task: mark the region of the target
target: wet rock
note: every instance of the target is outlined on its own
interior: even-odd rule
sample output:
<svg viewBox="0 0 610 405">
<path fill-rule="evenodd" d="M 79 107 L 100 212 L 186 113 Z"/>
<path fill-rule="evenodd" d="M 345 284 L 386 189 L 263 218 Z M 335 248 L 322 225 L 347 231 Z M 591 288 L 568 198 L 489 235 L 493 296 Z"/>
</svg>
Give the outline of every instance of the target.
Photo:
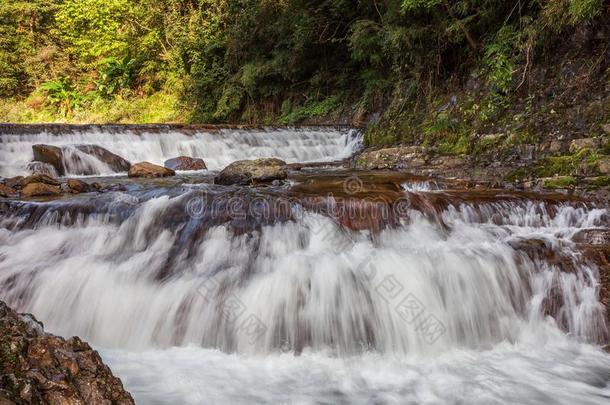
<svg viewBox="0 0 610 405">
<path fill-rule="evenodd" d="M 6 179 L 5 178 L 4 184 L 8 187 L 16 189 L 20 189 L 22 187 L 21 185 L 24 178 L 23 176 L 18 176 Z"/>
<path fill-rule="evenodd" d="M 601 174 L 606 175 L 610 175 L 610 158 L 606 157 L 607 158 L 600 158 L 598 162 L 598 170 Z"/>
<path fill-rule="evenodd" d="M 32 175 L 24 178 L 20 182 L 22 188 L 32 183 L 41 183 L 53 186 L 60 186 L 60 182 L 54 178 L 46 174 L 42 173 L 36 173 Z"/>
<path fill-rule="evenodd" d="M 174 158 L 164 161 L 164 167 L 174 170 L 179 170 L 183 171 L 192 170 L 203 170 L 207 168 L 203 159 L 184 156 Z"/>
<path fill-rule="evenodd" d="M 140 177 L 147 178 L 166 177 L 175 175 L 175 171 L 171 169 L 167 168 L 147 162 L 141 162 L 135 164 L 131 166 L 128 172 L 128 177 Z"/>
<path fill-rule="evenodd" d="M 112 375 L 111 371 L 102 361 L 98 353 L 78 338 L 72 338 L 68 340 L 44 333 L 42 324 L 30 315 L 19 315 L 0 300 L 0 404 L 115 404 L 125 405 L 134 403 L 130 394 L 126 392 L 120 380 Z"/>
<path fill-rule="evenodd" d="M 59 174 L 55 168 L 55 167 L 48 163 L 36 161 L 28 163 L 26 169 L 32 173 L 42 173 L 55 178 L 59 176 Z"/>
<path fill-rule="evenodd" d="M 214 179 L 214 184 L 222 184 L 226 185 L 233 184 L 249 185 L 254 184 L 271 182 L 275 180 L 282 180 L 287 177 L 286 166 L 285 162 L 276 158 L 261 158 L 263 159 L 235 161 L 223 169 Z"/>
<path fill-rule="evenodd" d="M 556 140 L 552 140 L 554 141 L 551 141 L 548 147 L 547 151 L 552 154 L 558 154 L 562 152 L 564 148 L 563 146 L 563 142 Z"/>
<path fill-rule="evenodd" d="M 128 171 L 131 166 L 130 162 L 120 156 L 109 151 L 108 150 L 97 145 L 75 145 L 74 148 L 86 154 L 93 156 L 99 160 L 104 163 L 109 167 L 115 172 L 124 172 Z"/>
<path fill-rule="evenodd" d="M 572 238 L 575 243 L 591 245 L 610 245 L 610 229 L 585 229 L 577 232 Z"/>
<path fill-rule="evenodd" d="M 9 198 L 14 198 L 18 196 L 18 192 L 14 189 L 5 185 L 6 184 L 0 184 L 0 197 Z"/>
<path fill-rule="evenodd" d="M 426 164 L 424 153 L 422 148 L 418 146 L 403 146 L 363 152 L 357 157 L 354 164 L 355 168 L 360 169 L 372 170 L 381 169 L 389 169 L 421 167 Z"/>
<path fill-rule="evenodd" d="M 435 166 L 446 169 L 452 169 L 460 167 L 464 165 L 464 160 L 460 158 L 456 157 L 448 156 L 441 156 L 443 157 L 438 157 L 431 160 L 430 163 L 431 166 Z"/>
<path fill-rule="evenodd" d="M 569 148 L 570 152 L 575 152 L 582 149 L 597 149 L 600 145 L 600 140 L 597 138 L 581 138 L 572 140 Z"/>
<path fill-rule="evenodd" d="M 65 169 L 63 161 L 63 152 L 61 148 L 56 146 L 41 144 L 34 144 L 32 148 L 34 156 L 34 161 L 37 161 L 49 164 L 54 167 L 57 172 L 61 175 L 65 174 Z"/>
<path fill-rule="evenodd" d="M 72 152 L 75 150 L 91 156 L 102 162 L 115 172 L 124 172 L 130 169 L 131 164 L 123 158 L 97 145 L 79 145 L 58 147 L 56 146 L 42 144 L 32 145 L 35 161 L 50 164 L 60 176 L 66 174 L 66 157 L 72 160 L 75 167 L 79 167 L 81 169 L 75 174 L 86 175 L 98 174 L 90 170 L 87 170 L 87 165 L 82 164 L 82 159 L 77 155 Z"/>
<path fill-rule="evenodd" d="M 21 191 L 21 197 L 28 198 L 28 197 L 45 196 L 50 196 L 57 195 L 61 194 L 61 189 L 59 186 L 55 186 L 43 183 L 28 183 Z"/>
<path fill-rule="evenodd" d="M 91 186 L 87 183 L 83 181 L 76 179 L 70 179 L 67 181 L 67 185 L 71 193 L 77 194 L 79 193 L 83 193 L 91 191 Z"/>
</svg>

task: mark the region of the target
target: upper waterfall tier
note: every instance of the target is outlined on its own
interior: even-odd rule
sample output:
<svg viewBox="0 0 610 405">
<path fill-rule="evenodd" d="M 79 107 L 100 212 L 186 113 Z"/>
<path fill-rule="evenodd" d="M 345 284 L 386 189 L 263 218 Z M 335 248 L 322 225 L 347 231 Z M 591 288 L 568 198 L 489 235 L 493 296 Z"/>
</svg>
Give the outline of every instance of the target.
<svg viewBox="0 0 610 405">
<path fill-rule="evenodd" d="M 351 156 L 361 144 L 361 137 L 359 131 L 346 128 L 314 127 L 307 128 L 257 129 L 189 127 L 154 126 L 118 128 L 111 126 L 79 126 L 75 127 L 63 126 L 59 127 L 42 125 L 33 127 L 9 126 L 0 127 L 0 176 L 6 177 L 25 174 L 27 163 L 33 160 L 32 144 L 47 144 L 59 146 L 86 144 L 98 145 L 132 162 L 147 161 L 161 165 L 165 160 L 183 155 L 203 158 L 209 170 L 218 170 L 236 160 L 266 157 L 277 157 L 290 163 L 303 162 L 340 160 Z M 100 165 L 99 175 L 114 174 Z"/>
</svg>

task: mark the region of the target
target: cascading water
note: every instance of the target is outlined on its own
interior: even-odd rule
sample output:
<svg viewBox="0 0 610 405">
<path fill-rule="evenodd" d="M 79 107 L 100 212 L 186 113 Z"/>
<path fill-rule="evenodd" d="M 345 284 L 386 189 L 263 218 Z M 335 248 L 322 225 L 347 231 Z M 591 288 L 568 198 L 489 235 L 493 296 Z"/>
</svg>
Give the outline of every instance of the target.
<svg viewBox="0 0 610 405">
<path fill-rule="evenodd" d="M 52 333 L 81 336 L 95 346 L 140 404 L 242 404 L 417 404 L 421 403 L 542 404 L 606 404 L 610 395 L 610 356 L 599 348 L 609 340 L 606 309 L 600 301 L 599 269 L 584 256 L 572 239 L 582 229 L 607 229 L 610 220 L 608 208 L 573 200 L 491 192 L 473 194 L 428 181 L 378 180 L 387 190 L 376 194 L 387 199 L 372 201 L 348 188 L 327 193 L 327 184 L 340 184 L 351 173 L 320 171 L 291 176 L 291 184 L 257 188 L 214 186 L 209 181 L 186 183 L 141 182 L 123 190 L 46 202 L 0 201 L 0 298 L 18 310 L 35 314 Z"/>
<path fill-rule="evenodd" d="M 278 157 L 290 163 L 299 162 L 340 160 L 351 156 L 360 145 L 361 138 L 357 130 L 334 128 L 311 128 L 242 130 L 225 128 L 216 131 L 202 130 L 186 132 L 175 129 L 161 132 L 150 129 L 137 132 L 133 130 L 111 131 L 102 126 L 90 127 L 68 129 L 58 134 L 45 131 L 43 127 L 39 132 L 26 134 L 17 132 L 8 128 L 0 128 L 0 176 L 6 177 L 22 175 L 26 172 L 27 163 L 33 159 L 32 144 L 44 144 L 62 146 L 89 144 L 98 145 L 134 163 L 144 161 L 162 165 L 165 160 L 183 155 L 202 158 L 210 170 L 219 170 L 235 160 L 265 157 Z M 97 174 L 113 174 L 112 170 L 96 159 L 89 157 L 86 164 L 94 169 Z M 75 162 L 69 155 L 65 157 L 68 174 L 78 174 L 82 162 Z"/>
</svg>

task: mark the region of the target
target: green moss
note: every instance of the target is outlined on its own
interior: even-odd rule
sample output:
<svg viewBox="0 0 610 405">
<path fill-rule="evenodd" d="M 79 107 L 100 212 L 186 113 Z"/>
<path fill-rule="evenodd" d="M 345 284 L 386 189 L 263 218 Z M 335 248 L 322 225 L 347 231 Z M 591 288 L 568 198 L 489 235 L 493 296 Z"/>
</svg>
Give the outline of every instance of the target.
<svg viewBox="0 0 610 405">
<path fill-rule="evenodd" d="M 463 155 L 468 153 L 470 146 L 470 137 L 466 135 L 458 135 L 457 137 L 455 136 L 450 137 L 439 144 L 437 148 L 438 153 L 445 155 Z"/>
<path fill-rule="evenodd" d="M 515 170 L 511 172 L 507 175 L 505 179 L 508 181 L 512 182 L 517 181 L 521 181 L 530 177 L 532 173 L 532 171 L 531 167 L 523 167 Z"/>
<path fill-rule="evenodd" d="M 571 176 L 560 176 L 555 178 L 544 181 L 544 187 L 550 189 L 557 189 L 568 188 L 572 187 L 576 185 L 576 179 Z"/>
<path fill-rule="evenodd" d="M 553 157 L 549 157 L 542 161 L 538 167 L 536 172 L 539 177 L 548 177 L 556 175 L 561 175 L 563 176 L 572 175 L 579 171 L 579 169 L 584 168 L 593 172 L 597 170 L 597 163 L 599 156 L 597 152 L 586 149 L 581 149 L 573 154 Z"/>
<path fill-rule="evenodd" d="M 590 181 L 589 182 L 587 189 L 590 190 L 594 190 L 592 191 L 598 190 L 602 188 L 610 187 L 610 176 L 599 176 Z"/>
</svg>

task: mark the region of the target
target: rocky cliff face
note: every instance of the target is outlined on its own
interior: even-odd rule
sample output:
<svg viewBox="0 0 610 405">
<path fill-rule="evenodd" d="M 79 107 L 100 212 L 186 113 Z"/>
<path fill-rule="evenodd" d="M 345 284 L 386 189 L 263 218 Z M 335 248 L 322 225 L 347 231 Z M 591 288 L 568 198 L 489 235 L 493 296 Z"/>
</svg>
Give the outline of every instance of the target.
<svg viewBox="0 0 610 405">
<path fill-rule="evenodd" d="M 29 314 L 18 314 L 0 300 L 0 405 L 27 404 L 75 405 L 80 404 L 117 404 L 126 405 L 135 403 L 130 394 L 124 389 L 120 379 L 116 378 L 102 360 L 97 352 L 76 336 L 67 340 L 44 332 L 42 324 Z"/>
</svg>

